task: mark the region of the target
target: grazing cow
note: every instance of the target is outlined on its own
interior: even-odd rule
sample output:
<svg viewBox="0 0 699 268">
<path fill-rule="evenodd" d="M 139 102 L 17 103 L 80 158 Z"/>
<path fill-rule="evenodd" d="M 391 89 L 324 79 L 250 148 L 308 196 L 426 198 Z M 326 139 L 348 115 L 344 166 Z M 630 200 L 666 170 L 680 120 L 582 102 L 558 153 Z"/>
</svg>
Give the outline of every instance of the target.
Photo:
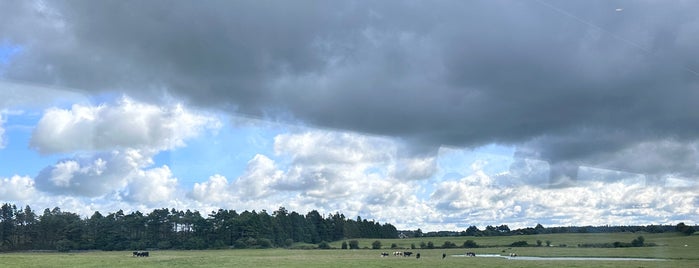
<svg viewBox="0 0 699 268">
<path fill-rule="evenodd" d="M 149 252 L 147 251 L 134 251 L 133 254 L 134 257 L 149 257 Z"/>
<path fill-rule="evenodd" d="M 446 258 L 446 253 L 443 253 L 442 255 L 442 259 Z"/>
<path fill-rule="evenodd" d="M 382 257 L 386 257 L 390 255 L 386 252 L 382 252 L 381 255 Z"/>
<path fill-rule="evenodd" d="M 420 253 L 417 253 L 416 255 L 416 259 L 420 259 Z"/>
<path fill-rule="evenodd" d="M 414 253 L 412 252 L 403 252 L 403 254 L 405 257 L 409 257 Z"/>
</svg>

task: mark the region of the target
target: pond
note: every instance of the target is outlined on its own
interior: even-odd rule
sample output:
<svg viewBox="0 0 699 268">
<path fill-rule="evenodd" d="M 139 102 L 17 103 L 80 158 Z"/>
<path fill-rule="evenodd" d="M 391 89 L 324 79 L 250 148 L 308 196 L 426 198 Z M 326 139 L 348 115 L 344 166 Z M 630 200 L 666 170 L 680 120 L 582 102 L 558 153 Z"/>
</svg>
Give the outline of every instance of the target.
<svg viewBox="0 0 699 268">
<path fill-rule="evenodd" d="M 553 260 L 570 261 L 608 261 L 665 261 L 666 259 L 640 258 L 603 257 L 543 257 L 521 256 L 517 256 L 513 257 L 494 254 L 480 254 L 475 257 L 480 257 L 503 258 L 513 260 L 522 260 L 545 261 Z M 468 257 L 470 256 L 464 255 L 450 255 L 453 257 Z"/>
</svg>

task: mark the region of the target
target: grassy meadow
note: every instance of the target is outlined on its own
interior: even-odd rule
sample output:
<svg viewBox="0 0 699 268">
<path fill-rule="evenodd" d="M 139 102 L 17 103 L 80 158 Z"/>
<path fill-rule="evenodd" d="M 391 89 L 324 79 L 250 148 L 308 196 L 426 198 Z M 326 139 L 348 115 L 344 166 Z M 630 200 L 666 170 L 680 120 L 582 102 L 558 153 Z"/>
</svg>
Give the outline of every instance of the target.
<svg viewBox="0 0 699 268">
<path fill-rule="evenodd" d="M 339 250 L 342 241 L 332 242 L 331 246 L 339 249 L 323 250 L 274 249 L 216 250 L 194 251 L 156 250 L 151 252 L 151 257 L 145 258 L 132 257 L 130 252 L 121 251 L 115 252 L 96 251 L 60 253 L 56 252 L 17 252 L 0 254 L 0 267 L 302 267 L 306 268 L 319 267 L 636 267 L 699 267 L 699 236 L 683 236 L 676 234 L 641 234 L 620 233 L 616 234 L 561 234 L 499 237 L 455 237 L 400 239 L 381 239 L 382 249 Z M 460 245 L 469 238 L 482 247 L 468 250 L 480 254 L 507 254 L 514 252 L 521 256 L 564 257 L 623 257 L 668 259 L 663 261 L 624 261 L 512 260 L 502 258 L 462 257 L 450 256 L 464 254 L 468 249 L 461 248 L 449 249 L 390 249 L 392 242 L 401 248 L 409 248 L 413 243 L 419 247 L 420 242 L 432 241 L 437 246 L 441 246 L 446 240 Z M 656 243 L 655 247 L 625 248 L 578 248 L 576 244 L 587 243 L 599 243 L 619 241 L 628 242 L 640 235 L 644 235 L 646 243 Z M 536 245 L 536 240 L 549 241 L 556 247 L 533 247 L 511 248 L 504 245 L 523 240 L 532 245 Z M 381 252 L 400 251 L 410 251 L 422 254 L 419 260 L 414 257 L 380 257 Z M 378 239 L 359 239 L 360 247 L 371 247 L 371 243 Z M 448 255 L 446 259 L 442 259 L 443 252 Z M 564 243 L 567 247 L 559 247 Z"/>
</svg>

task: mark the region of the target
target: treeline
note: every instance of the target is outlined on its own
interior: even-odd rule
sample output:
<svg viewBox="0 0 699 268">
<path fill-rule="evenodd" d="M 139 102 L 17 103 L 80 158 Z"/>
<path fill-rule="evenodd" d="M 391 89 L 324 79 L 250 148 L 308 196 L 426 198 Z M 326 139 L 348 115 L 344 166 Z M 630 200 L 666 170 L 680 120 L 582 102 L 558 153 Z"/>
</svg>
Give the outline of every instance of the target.
<svg viewBox="0 0 699 268">
<path fill-rule="evenodd" d="M 139 250 L 152 248 L 165 249 L 253 248 L 284 247 L 291 246 L 294 242 L 317 243 L 352 238 L 397 238 L 397 230 L 393 225 L 364 220 L 359 217 L 355 220 L 346 218 L 343 214 L 335 213 L 325 217 L 315 210 L 303 215 L 296 212 L 290 212 L 282 207 L 270 214 L 265 211 L 244 211 L 240 213 L 234 210 L 221 209 L 212 212 L 205 217 L 197 211 L 169 209 L 156 209 L 147 214 L 137 211 L 126 214 L 121 210 L 106 215 L 96 212 L 88 218 L 82 218 L 76 213 L 62 211 L 57 207 L 53 209 L 45 209 L 40 216 L 28 206 L 22 209 L 10 204 L 3 204 L 0 208 L 0 251 L 27 250 Z"/>
<path fill-rule="evenodd" d="M 471 226 L 462 231 L 440 231 L 423 233 L 420 229 L 414 230 L 399 231 L 401 234 L 410 237 L 438 237 L 461 236 L 498 236 L 521 235 L 546 234 L 567 233 L 604 233 L 639 232 L 654 233 L 677 232 L 683 233 L 688 235 L 692 234 L 697 230 L 696 226 L 691 226 L 680 223 L 677 225 L 657 225 L 635 226 L 580 226 L 558 227 L 544 227 L 540 224 L 537 224 L 536 227 L 530 227 L 511 230 L 507 225 L 493 226 L 487 226 L 482 230 L 475 226 Z"/>
<path fill-rule="evenodd" d="M 622 242 L 618 241 L 616 241 L 612 243 L 587 243 L 579 244 L 578 247 L 593 248 L 609 248 L 632 247 L 654 246 L 657 244 L 653 243 L 645 243 L 645 238 L 642 236 L 638 236 L 638 237 L 634 239 L 629 243 Z"/>
</svg>

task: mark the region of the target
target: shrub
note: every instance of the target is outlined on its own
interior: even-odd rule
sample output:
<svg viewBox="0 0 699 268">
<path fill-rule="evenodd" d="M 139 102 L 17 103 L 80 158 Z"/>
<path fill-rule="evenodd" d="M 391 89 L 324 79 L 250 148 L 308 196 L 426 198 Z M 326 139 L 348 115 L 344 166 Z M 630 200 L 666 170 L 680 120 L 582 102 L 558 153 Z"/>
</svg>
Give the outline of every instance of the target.
<svg viewBox="0 0 699 268">
<path fill-rule="evenodd" d="M 288 248 L 292 246 L 293 244 L 293 239 L 289 238 L 290 239 L 286 239 L 284 242 L 284 246 Z"/>
<path fill-rule="evenodd" d="M 341 249 L 347 249 L 348 247 L 348 245 L 346 241 L 343 241 L 341 245 Z"/>
<path fill-rule="evenodd" d="M 509 246 L 514 247 L 525 247 L 529 245 L 527 241 L 518 241 L 513 243 Z"/>
<path fill-rule="evenodd" d="M 378 240 L 374 240 L 376 241 L 372 242 L 372 249 L 381 249 L 381 242 Z"/>
<path fill-rule="evenodd" d="M 434 243 L 432 241 L 428 241 L 427 246 L 428 249 L 433 249 L 434 247 Z"/>
<path fill-rule="evenodd" d="M 349 244 L 349 248 L 352 249 L 359 249 L 359 244 L 358 240 L 350 240 Z"/>
<path fill-rule="evenodd" d="M 318 248 L 321 249 L 330 249 L 330 245 L 326 242 L 325 241 L 321 241 L 318 245 Z"/>
<path fill-rule="evenodd" d="M 449 241 L 445 241 L 441 247 L 444 248 L 455 248 L 458 246 L 454 243 Z"/>
<path fill-rule="evenodd" d="M 265 238 L 261 238 L 257 240 L 258 246 L 261 248 L 270 248 L 272 247 L 272 243 L 270 239 Z"/>
<path fill-rule="evenodd" d="M 73 243 L 70 241 L 66 239 L 62 239 L 62 240 L 57 241 L 55 247 L 56 245 L 56 250 L 58 250 L 60 252 L 69 252 L 73 247 Z"/>
<path fill-rule="evenodd" d="M 396 243 L 392 243 L 391 245 L 391 249 L 395 249 L 398 248 L 397 244 Z"/>
<path fill-rule="evenodd" d="M 642 236 L 638 236 L 636 239 L 632 240 L 631 245 L 635 247 L 640 247 L 644 246 L 644 244 L 645 238 Z"/>
<path fill-rule="evenodd" d="M 188 250 L 195 249 L 203 249 L 207 246 L 205 242 L 202 238 L 195 237 L 191 237 L 184 242 L 183 247 L 183 248 Z"/>
<path fill-rule="evenodd" d="M 477 248 L 478 246 L 476 242 L 472 240 L 468 240 L 464 242 L 463 245 L 464 248 Z"/>
<path fill-rule="evenodd" d="M 242 240 L 244 239 L 239 239 L 235 241 L 233 245 L 233 248 L 240 249 L 247 248 L 247 244 Z"/>
</svg>

